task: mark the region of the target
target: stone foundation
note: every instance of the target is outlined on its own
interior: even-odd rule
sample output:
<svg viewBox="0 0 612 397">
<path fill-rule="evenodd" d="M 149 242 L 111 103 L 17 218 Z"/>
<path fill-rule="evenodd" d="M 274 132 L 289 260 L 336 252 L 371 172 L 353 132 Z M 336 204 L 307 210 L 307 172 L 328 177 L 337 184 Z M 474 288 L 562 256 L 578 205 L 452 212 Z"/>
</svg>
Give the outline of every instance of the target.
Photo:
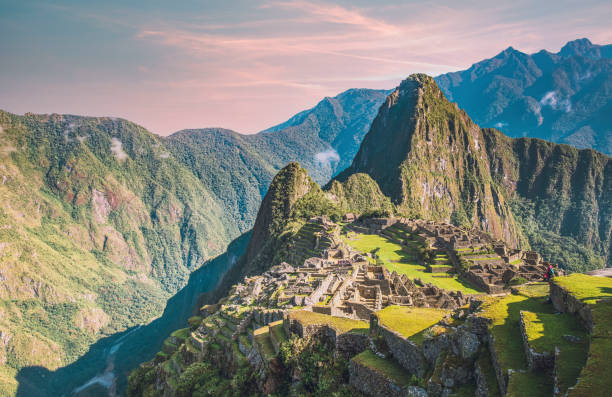
<svg viewBox="0 0 612 397">
<path fill-rule="evenodd" d="M 352 359 L 349 365 L 350 381 L 350 385 L 367 396 L 376 397 L 428 397 L 427 392 L 421 388 L 413 386 L 402 386 L 389 379 L 380 373 L 359 363 Z"/>
<path fill-rule="evenodd" d="M 418 346 L 413 342 L 397 333 L 379 324 L 376 329 L 385 341 L 391 353 L 398 363 L 408 371 L 420 378 L 423 378 L 426 368 L 426 364 L 425 357 L 419 346 Z"/>
</svg>

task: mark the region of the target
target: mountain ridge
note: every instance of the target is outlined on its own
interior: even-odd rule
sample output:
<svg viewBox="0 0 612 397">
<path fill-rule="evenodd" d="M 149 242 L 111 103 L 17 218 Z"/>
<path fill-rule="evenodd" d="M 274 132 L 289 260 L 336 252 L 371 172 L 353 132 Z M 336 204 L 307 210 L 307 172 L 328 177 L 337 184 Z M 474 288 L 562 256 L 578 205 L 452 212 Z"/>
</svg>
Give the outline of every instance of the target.
<svg viewBox="0 0 612 397">
<path fill-rule="evenodd" d="M 386 97 L 387 90 L 351 89 L 336 96 L 323 99 L 313 108 L 302 112 L 283 123 L 257 134 L 245 135 L 232 131 L 218 128 L 180 131 L 164 139 L 169 148 L 182 163 L 191 168 L 209 189 L 214 191 L 242 232 L 248 230 L 253 226 L 259 205 L 276 172 L 292 161 L 299 161 L 319 184 L 324 184 L 338 172 L 350 164 L 379 106 Z"/>
<path fill-rule="evenodd" d="M 527 54 L 510 47 L 491 58 L 475 63 L 465 70 L 443 74 L 434 78 L 448 98 L 466 111 L 474 121 L 483 127 L 498 128 L 511 137 L 528 136 L 571 145 L 580 148 L 594 148 L 608 155 L 612 154 L 612 143 L 609 139 L 612 109 L 612 45 L 594 45 L 587 39 L 579 39 L 566 43 L 557 54 L 542 50 L 533 54 Z"/>
</svg>

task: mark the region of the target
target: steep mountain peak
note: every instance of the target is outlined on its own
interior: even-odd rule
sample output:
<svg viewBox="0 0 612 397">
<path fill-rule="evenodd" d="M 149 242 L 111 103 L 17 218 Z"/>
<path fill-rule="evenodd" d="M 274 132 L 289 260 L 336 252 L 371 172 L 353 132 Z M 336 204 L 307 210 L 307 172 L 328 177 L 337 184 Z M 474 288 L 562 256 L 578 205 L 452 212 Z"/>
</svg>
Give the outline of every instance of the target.
<svg viewBox="0 0 612 397">
<path fill-rule="evenodd" d="M 517 50 L 514 47 L 510 46 L 498 54 L 498 56 L 508 56 L 512 54 L 519 53 L 521 52 Z"/>
<path fill-rule="evenodd" d="M 449 102 L 431 77 L 423 74 L 415 74 L 404 80 L 381 107 L 351 166 L 336 179 L 341 182 L 347 181 L 350 176 L 357 173 L 367 174 L 378 183 L 382 192 L 394 202 L 400 213 L 409 216 L 451 222 L 484 230 L 515 245 L 519 245 L 520 235 L 509 209 L 497 187 L 490 183 L 490 173 L 482 130 L 471 121 L 469 117 L 454 104 Z"/>
<path fill-rule="evenodd" d="M 316 183 L 311 179 L 306 170 L 301 167 L 297 162 L 291 162 L 277 173 L 272 182 L 263 200 L 258 213 L 246 253 L 247 262 L 253 260 L 270 239 L 273 236 L 280 232 L 285 222 L 290 215 L 296 201 L 314 189 L 321 190 Z"/>
<path fill-rule="evenodd" d="M 587 38 L 580 38 L 566 43 L 559 52 L 559 55 L 566 57 L 574 56 L 576 55 L 581 56 L 585 56 L 592 55 L 593 51 L 596 50 L 600 46 L 595 45 Z"/>
</svg>

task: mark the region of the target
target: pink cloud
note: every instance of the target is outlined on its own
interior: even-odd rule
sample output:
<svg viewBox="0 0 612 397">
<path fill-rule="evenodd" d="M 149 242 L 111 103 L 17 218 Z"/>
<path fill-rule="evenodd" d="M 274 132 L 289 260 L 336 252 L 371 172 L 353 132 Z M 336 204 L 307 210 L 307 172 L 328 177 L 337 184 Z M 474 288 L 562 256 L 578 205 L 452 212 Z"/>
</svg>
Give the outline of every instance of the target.
<svg viewBox="0 0 612 397">
<path fill-rule="evenodd" d="M 356 9 L 348 9 L 338 5 L 334 5 L 298 0 L 293 1 L 271 2 L 262 7 L 278 7 L 302 11 L 312 16 L 314 21 L 321 22 L 327 22 L 346 25 L 352 25 L 368 31 L 372 31 L 386 35 L 394 35 L 402 32 L 396 25 L 386 23 L 382 20 L 366 16 L 360 11 Z"/>
</svg>

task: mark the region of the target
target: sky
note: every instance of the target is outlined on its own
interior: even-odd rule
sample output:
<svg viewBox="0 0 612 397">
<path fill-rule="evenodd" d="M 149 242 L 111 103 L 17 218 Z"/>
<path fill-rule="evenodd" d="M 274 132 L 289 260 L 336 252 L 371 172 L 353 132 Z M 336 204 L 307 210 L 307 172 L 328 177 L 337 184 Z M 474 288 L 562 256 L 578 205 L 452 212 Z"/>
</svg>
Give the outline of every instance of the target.
<svg viewBox="0 0 612 397">
<path fill-rule="evenodd" d="M 187 128 L 222 127 L 245 133 L 254 133 L 284 121 L 299 111 L 310 108 L 326 96 L 334 96 L 349 88 L 392 88 L 411 73 L 421 72 L 433 75 L 467 68 L 473 63 L 493 56 L 509 46 L 528 53 L 544 49 L 556 52 L 568 41 L 585 37 L 598 44 L 612 43 L 612 4 L 609 0 L 558 1 L 408 1 L 222 0 L 111 0 L 99 1 L 77 0 L 0 0 L 0 109 L 20 114 L 30 112 L 122 117 L 140 124 L 156 134 L 165 135 Z"/>
</svg>

